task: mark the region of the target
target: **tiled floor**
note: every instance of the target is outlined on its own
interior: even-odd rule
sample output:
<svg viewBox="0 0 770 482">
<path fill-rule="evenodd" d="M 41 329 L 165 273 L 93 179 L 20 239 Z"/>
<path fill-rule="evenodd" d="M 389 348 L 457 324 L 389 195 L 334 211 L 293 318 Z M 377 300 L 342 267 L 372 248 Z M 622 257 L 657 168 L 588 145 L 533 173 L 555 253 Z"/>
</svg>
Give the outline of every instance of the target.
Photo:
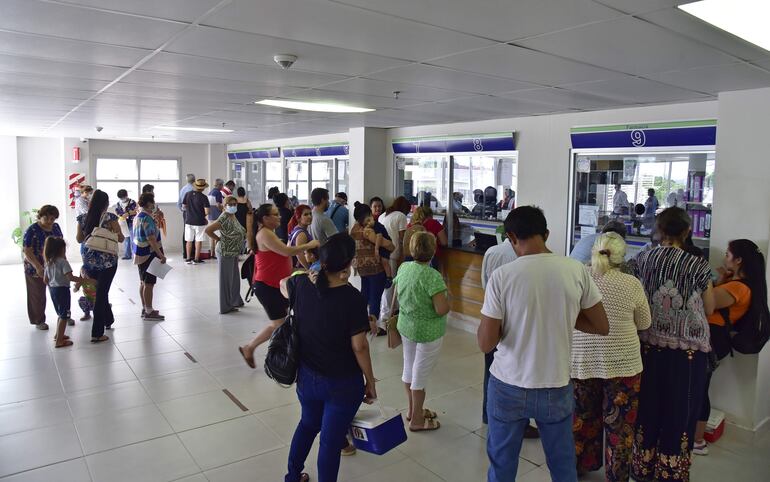
<svg viewBox="0 0 770 482">
<path fill-rule="evenodd" d="M 0 281 L 7 312 L 0 326 L 0 477 L 4 481 L 188 481 L 283 481 L 289 443 L 300 412 L 294 391 L 277 386 L 260 371 L 247 368 L 235 348 L 265 325 L 265 315 L 255 300 L 238 314 L 219 316 L 216 266 L 212 262 L 198 267 L 172 263 L 175 270 L 156 286 L 156 307 L 166 314 L 166 322 L 144 322 L 138 317 L 136 268 L 129 264 L 121 264 L 111 294 L 116 320 L 109 344 L 90 344 L 90 322 L 79 323 L 68 331 L 76 345 L 54 351 L 51 332 L 39 332 L 26 323 L 24 283 L 20 266 L 0 266 Z M 471 334 L 450 329 L 428 391 L 430 407 L 439 412 L 443 427 L 435 433 L 411 434 L 406 443 L 382 457 L 363 453 L 343 460 L 339 480 L 365 482 L 397 481 L 402 482 L 483 481 L 486 472 L 485 433 L 480 416 L 483 359 Z M 770 481 L 770 442 L 751 445 L 738 440 L 728 432 L 708 457 L 695 458 L 692 481 Z M 388 350 L 382 338 L 371 345 L 379 396 L 385 405 L 402 409 L 406 403 L 400 378 L 401 353 Z M 531 482 L 551 480 L 539 441 L 525 441 L 518 480 Z M 222 390 L 227 389 L 248 409 L 244 412 Z M 315 449 L 308 463 L 308 472 L 314 476 Z M 600 472 L 586 480 L 603 480 Z M 49 321 L 56 319 L 49 305 Z"/>
</svg>

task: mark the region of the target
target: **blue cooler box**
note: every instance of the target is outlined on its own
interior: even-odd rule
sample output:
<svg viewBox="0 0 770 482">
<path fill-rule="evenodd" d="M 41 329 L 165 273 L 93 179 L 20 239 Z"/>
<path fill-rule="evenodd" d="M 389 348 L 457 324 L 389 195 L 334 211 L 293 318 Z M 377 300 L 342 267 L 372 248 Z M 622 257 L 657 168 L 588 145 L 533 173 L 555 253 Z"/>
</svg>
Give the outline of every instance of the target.
<svg viewBox="0 0 770 482">
<path fill-rule="evenodd" d="M 401 414 L 394 410 L 379 409 L 372 407 L 365 407 L 360 409 L 351 424 L 350 432 L 353 443 L 357 449 L 379 455 L 384 454 L 407 440 L 407 436 Z"/>
</svg>

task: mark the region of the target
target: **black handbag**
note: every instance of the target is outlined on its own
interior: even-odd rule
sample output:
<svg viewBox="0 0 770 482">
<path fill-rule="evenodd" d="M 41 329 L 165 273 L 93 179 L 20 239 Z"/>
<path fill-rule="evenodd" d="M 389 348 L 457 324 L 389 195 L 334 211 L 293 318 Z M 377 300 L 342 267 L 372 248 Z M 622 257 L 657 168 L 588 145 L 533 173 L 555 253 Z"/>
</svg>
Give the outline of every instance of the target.
<svg viewBox="0 0 770 482">
<path fill-rule="evenodd" d="M 296 277 L 290 277 L 287 283 L 289 295 L 289 313 L 285 321 L 273 333 L 270 338 L 264 365 L 265 372 L 268 377 L 285 387 L 289 387 L 296 382 L 299 363 L 299 342 L 295 325 L 296 319 L 293 312 L 294 302 L 294 294 L 296 286 Z"/>
</svg>

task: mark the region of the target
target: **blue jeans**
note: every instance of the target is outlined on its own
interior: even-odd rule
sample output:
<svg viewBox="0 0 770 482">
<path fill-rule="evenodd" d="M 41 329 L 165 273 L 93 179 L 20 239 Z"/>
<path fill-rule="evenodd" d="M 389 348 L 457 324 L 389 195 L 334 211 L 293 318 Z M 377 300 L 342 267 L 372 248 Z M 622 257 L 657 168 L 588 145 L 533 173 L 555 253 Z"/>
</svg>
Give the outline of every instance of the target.
<svg viewBox="0 0 770 482">
<path fill-rule="evenodd" d="M 340 462 L 340 452 L 347 442 L 345 436 L 357 411 L 363 400 L 364 394 L 364 380 L 361 374 L 349 377 L 332 378 L 321 375 L 302 365 L 298 372 L 297 393 L 302 409 L 301 419 L 295 431 L 291 444 L 288 461 L 288 471 L 284 482 L 298 482 L 315 438 L 320 433 L 320 444 L 317 463 L 318 482 L 333 482 L 337 480 Z"/>
<path fill-rule="evenodd" d="M 369 314 L 374 316 L 379 320 L 382 295 L 385 289 L 386 276 L 384 270 L 383 272 L 373 275 L 361 277 L 361 291 L 368 304 L 369 310 Z"/>
<path fill-rule="evenodd" d="M 133 252 L 133 244 L 132 235 L 133 231 L 132 227 L 132 223 L 128 223 L 129 234 L 125 238 L 123 245 L 124 245 L 124 252 L 123 259 L 131 259 Z"/>
<path fill-rule="evenodd" d="M 576 455 L 572 427 L 574 404 L 572 384 L 558 388 L 536 389 L 526 389 L 507 384 L 490 375 L 487 397 L 488 430 L 487 449 L 490 465 L 488 472 L 488 482 L 506 482 L 515 480 L 519 462 L 519 456 L 525 430 L 531 417 L 536 420 L 551 477 L 554 482 L 577 482 Z"/>
</svg>

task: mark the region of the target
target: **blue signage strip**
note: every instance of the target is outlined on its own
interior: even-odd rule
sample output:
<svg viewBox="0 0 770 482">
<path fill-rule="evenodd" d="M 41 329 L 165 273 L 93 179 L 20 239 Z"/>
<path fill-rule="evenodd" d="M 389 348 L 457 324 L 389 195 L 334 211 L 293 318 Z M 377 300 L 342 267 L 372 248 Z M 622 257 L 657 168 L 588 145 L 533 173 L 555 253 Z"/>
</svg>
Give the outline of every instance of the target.
<svg viewBox="0 0 770 482">
<path fill-rule="evenodd" d="M 237 158 L 235 153 L 233 152 L 228 152 L 228 159 L 232 160 L 236 160 Z"/>
<path fill-rule="evenodd" d="M 252 159 L 265 159 L 278 158 L 280 157 L 280 153 L 278 148 L 274 148 L 267 150 L 256 150 L 250 152 Z"/>
<path fill-rule="evenodd" d="M 349 145 L 345 144 L 339 145 L 325 145 L 313 146 L 291 147 L 283 148 L 284 156 L 288 158 L 306 158 L 328 156 L 347 156 L 349 153 Z"/>
<path fill-rule="evenodd" d="M 399 154 L 440 153 L 454 152 L 463 153 L 506 151 L 512 151 L 516 150 L 514 135 L 512 134 L 500 134 L 499 136 L 481 135 L 477 137 L 469 137 L 398 139 L 393 141 L 393 147 L 394 153 Z"/>
<path fill-rule="evenodd" d="M 246 151 L 244 152 L 235 152 L 235 158 L 239 160 L 247 159 L 251 159 L 251 157 L 250 152 Z"/>
<path fill-rule="evenodd" d="M 665 128 L 657 129 L 637 129 L 618 131 L 571 133 L 572 148 L 607 148 L 622 147 L 626 148 L 643 147 L 706 146 L 712 146 L 716 144 L 716 126 L 700 126 L 696 127 Z"/>
</svg>

